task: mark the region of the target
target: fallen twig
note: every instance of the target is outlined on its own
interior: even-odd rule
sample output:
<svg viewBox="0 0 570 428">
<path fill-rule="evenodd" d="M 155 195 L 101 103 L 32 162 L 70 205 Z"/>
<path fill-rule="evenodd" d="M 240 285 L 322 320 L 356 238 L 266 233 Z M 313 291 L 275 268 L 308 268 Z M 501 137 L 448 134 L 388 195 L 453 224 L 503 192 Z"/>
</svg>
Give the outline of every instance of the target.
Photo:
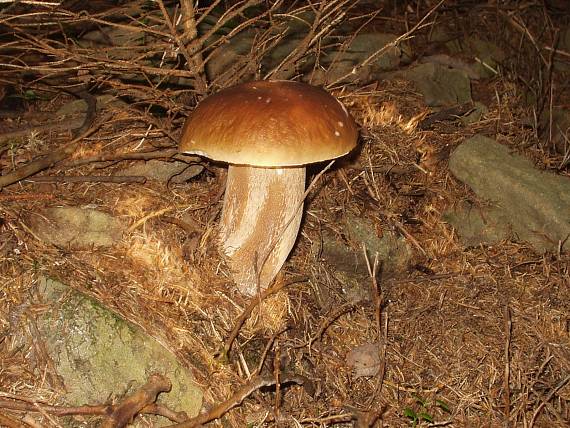
<svg viewBox="0 0 570 428">
<path fill-rule="evenodd" d="M 506 338 L 504 348 L 504 377 L 503 381 L 504 389 L 503 393 L 504 405 L 504 419 L 506 428 L 510 427 L 510 416 L 511 404 L 510 397 L 511 393 L 510 388 L 510 352 L 512 332 L 512 322 L 510 309 L 508 303 L 504 308 L 504 327 Z"/>
<path fill-rule="evenodd" d="M 80 176 L 58 175 L 56 176 L 44 176 L 29 178 L 25 180 L 28 181 L 42 183 L 84 183 L 88 182 L 101 183 L 140 183 L 142 184 L 146 182 L 146 177 L 142 176 Z"/>
<path fill-rule="evenodd" d="M 185 422 L 178 424 L 169 426 L 168 428 L 191 428 L 200 426 L 213 420 L 218 419 L 230 410 L 240 404 L 250 395 L 261 388 L 276 385 L 276 379 L 271 375 L 266 376 L 254 376 L 248 383 L 237 390 L 229 399 L 218 405 L 208 412 L 204 414 L 195 417 Z M 291 383 L 303 385 L 310 381 L 303 376 L 295 375 L 281 378 L 280 385 Z"/>
<path fill-rule="evenodd" d="M 147 152 L 124 153 L 118 154 L 114 153 L 112 154 L 105 154 L 84 158 L 76 159 L 65 162 L 63 166 L 67 168 L 70 168 L 97 162 L 116 162 L 130 160 L 148 160 L 164 158 L 171 158 L 179 153 L 178 149 L 174 148 L 168 149 L 151 151 Z"/>
<path fill-rule="evenodd" d="M 347 303 L 339 307 L 335 310 L 322 322 L 320 327 L 316 334 L 309 338 L 309 340 L 300 345 L 295 346 L 295 348 L 309 347 L 310 348 L 315 341 L 320 339 L 328 327 L 338 318 L 342 315 L 349 312 L 353 311 L 357 306 L 351 303 Z"/>
<path fill-rule="evenodd" d="M 551 406 L 549 402 L 554 396 L 557 392 L 570 382 L 570 376 L 567 376 L 557 384 L 550 392 L 546 397 L 544 397 L 532 387 L 531 390 L 538 398 L 541 402 L 534 412 L 531 420 L 528 426 L 532 428 L 534 427 L 536 420 L 546 405 L 547 406 Z M 562 422 L 564 422 L 560 417 L 556 411 L 555 415 Z"/>
<path fill-rule="evenodd" d="M 153 403 L 161 392 L 168 392 L 171 388 L 171 382 L 164 375 L 154 374 L 149 377 L 148 382 L 132 395 L 128 397 L 116 406 L 112 414 L 104 420 L 100 426 L 102 428 L 120 428 L 125 426 L 132 421 L 135 416 L 148 404 Z"/>
<path fill-rule="evenodd" d="M 13 400 L 0 399 L 0 408 L 14 411 L 35 412 L 43 411 L 54 416 L 101 416 L 108 415 L 114 412 L 114 405 L 100 405 L 71 407 L 55 406 L 32 402 L 12 401 L 22 399 L 14 397 Z M 186 412 L 176 412 L 156 403 L 150 403 L 140 410 L 139 414 L 151 414 L 163 416 L 174 422 L 180 423 L 188 419 Z"/>
<path fill-rule="evenodd" d="M 107 118 L 103 118 L 97 126 L 92 127 L 87 131 L 78 137 L 75 138 L 62 148 L 27 164 L 24 166 L 13 172 L 0 177 L 0 190 L 4 187 L 13 184 L 57 163 L 72 155 L 82 140 L 97 131 L 101 125 L 105 123 Z"/>
<path fill-rule="evenodd" d="M 33 412 L 39 412 L 61 417 L 74 415 L 89 416 L 107 416 L 106 421 L 100 426 L 115 427 L 123 426 L 137 414 L 153 414 L 163 416 L 174 422 L 180 423 L 188 419 L 186 412 L 176 412 L 154 402 L 159 392 L 166 392 L 170 390 L 170 381 L 164 376 L 155 374 L 150 377 L 148 382 L 132 395 L 128 397 L 122 402 L 115 405 L 102 405 L 69 407 L 48 405 L 37 401 L 7 393 L 1 393 L 7 398 L 0 398 L 0 408 L 14 411 Z M 108 425 L 111 421 L 114 425 Z M 4 422 L 0 418 L 0 423 Z"/>
<path fill-rule="evenodd" d="M 83 116 L 76 118 L 69 118 L 58 121 L 51 121 L 47 124 L 26 126 L 13 131 L 4 132 L 0 133 L 0 149 L 8 145 L 12 140 L 24 137 L 33 133 L 36 133 L 50 131 L 58 131 L 58 132 L 77 129 L 81 128 L 85 120 Z"/>
</svg>

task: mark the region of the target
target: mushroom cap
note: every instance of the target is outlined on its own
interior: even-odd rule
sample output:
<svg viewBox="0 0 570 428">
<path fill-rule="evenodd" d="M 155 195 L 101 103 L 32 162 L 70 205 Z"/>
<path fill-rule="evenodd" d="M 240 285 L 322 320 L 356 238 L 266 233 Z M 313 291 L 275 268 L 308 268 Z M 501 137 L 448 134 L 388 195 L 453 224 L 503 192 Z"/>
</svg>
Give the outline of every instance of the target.
<svg viewBox="0 0 570 428">
<path fill-rule="evenodd" d="M 206 98 L 199 104 L 186 121 L 179 146 L 181 152 L 195 154 L 232 164 L 272 167 L 298 166 L 343 156 L 352 150 L 356 145 L 358 134 L 356 123 L 344 106 L 334 97 L 322 89 L 303 83 L 288 81 L 254 81 L 224 89 Z"/>
</svg>

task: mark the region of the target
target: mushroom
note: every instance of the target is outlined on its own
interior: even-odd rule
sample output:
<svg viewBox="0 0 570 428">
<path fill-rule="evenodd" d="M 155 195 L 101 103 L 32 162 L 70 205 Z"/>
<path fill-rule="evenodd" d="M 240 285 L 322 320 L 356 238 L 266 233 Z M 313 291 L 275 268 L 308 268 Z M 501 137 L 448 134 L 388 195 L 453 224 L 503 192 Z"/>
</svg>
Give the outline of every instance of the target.
<svg viewBox="0 0 570 428">
<path fill-rule="evenodd" d="M 224 89 L 200 102 L 185 123 L 179 147 L 180 152 L 199 155 L 229 164 L 225 193 L 219 228 L 220 247 L 240 291 L 249 296 L 268 287 L 281 268 L 294 245 L 301 222 L 303 198 L 305 187 L 305 165 L 343 156 L 356 146 L 358 132 L 353 118 L 339 101 L 322 89 L 303 83 L 287 81 L 254 81 Z"/>
</svg>

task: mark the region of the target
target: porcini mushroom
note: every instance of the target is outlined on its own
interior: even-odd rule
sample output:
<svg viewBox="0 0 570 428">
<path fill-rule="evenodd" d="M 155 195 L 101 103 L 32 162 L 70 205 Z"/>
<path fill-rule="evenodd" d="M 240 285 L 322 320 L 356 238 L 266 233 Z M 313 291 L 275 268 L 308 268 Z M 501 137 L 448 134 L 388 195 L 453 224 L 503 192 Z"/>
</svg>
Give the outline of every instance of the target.
<svg viewBox="0 0 570 428">
<path fill-rule="evenodd" d="M 204 99 L 185 122 L 179 147 L 181 152 L 199 155 L 229 164 L 225 194 L 220 222 L 220 245 L 239 290 L 246 295 L 252 295 L 268 287 L 281 268 L 295 243 L 302 216 L 302 207 L 305 184 L 305 165 L 343 156 L 356 146 L 357 128 L 353 118 L 339 101 L 322 89 L 303 83 L 287 81 L 254 81 L 224 89 Z"/>
</svg>

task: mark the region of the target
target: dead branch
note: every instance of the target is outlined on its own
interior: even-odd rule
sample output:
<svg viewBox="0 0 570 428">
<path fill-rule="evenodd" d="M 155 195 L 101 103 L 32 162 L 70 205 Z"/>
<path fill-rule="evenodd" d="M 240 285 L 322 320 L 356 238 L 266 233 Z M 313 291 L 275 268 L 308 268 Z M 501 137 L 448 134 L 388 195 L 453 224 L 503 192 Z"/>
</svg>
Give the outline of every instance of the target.
<svg viewBox="0 0 570 428">
<path fill-rule="evenodd" d="M 159 392 L 166 392 L 170 390 L 170 381 L 164 376 L 155 374 L 150 377 L 148 382 L 137 391 L 122 402 L 115 405 L 101 405 L 70 407 L 48 405 L 26 398 L 10 394 L 2 394 L 9 398 L 0 399 L 0 408 L 14 411 L 27 412 L 43 412 L 56 416 L 107 416 L 106 422 L 110 424 L 112 419 L 114 424 L 109 426 L 116 427 L 123 426 L 137 414 L 151 414 L 163 416 L 174 422 L 180 423 L 188 419 L 186 412 L 176 412 L 154 402 Z M 4 423 L 1 419 L 0 423 Z"/>
<path fill-rule="evenodd" d="M 124 183 L 135 183 L 144 184 L 146 181 L 146 177 L 142 176 L 87 176 L 57 175 L 55 176 L 44 176 L 29 178 L 25 181 L 41 183 L 89 183 L 115 183 L 119 184 Z"/>
<path fill-rule="evenodd" d="M 335 0 L 333 1 L 323 1 L 319 3 L 318 8 L 311 6 L 315 14 L 314 19 L 306 35 L 297 45 L 281 62 L 265 75 L 265 78 L 289 79 L 295 74 L 295 65 L 309 53 L 321 39 L 333 30 L 344 18 L 349 9 L 357 3 L 347 0 Z"/>
<path fill-rule="evenodd" d="M 58 132 L 76 129 L 80 129 L 84 122 L 83 116 L 78 118 L 71 118 L 39 125 L 26 126 L 13 131 L 5 132 L 0 133 L 0 150 L 8 146 L 10 140 L 21 138 L 34 133 L 49 131 L 54 131 Z"/>
<path fill-rule="evenodd" d="M 143 160 L 162 159 L 166 159 L 174 157 L 178 157 L 182 160 L 186 161 L 189 159 L 183 155 L 177 156 L 179 153 L 177 149 L 173 148 L 172 149 L 168 149 L 146 152 L 125 153 L 113 154 L 104 154 L 96 156 L 84 158 L 76 159 L 66 162 L 62 166 L 66 168 L 71 168 L 91 163 L 102 162 L 116 162 L 130 160 Z"/>
<path fill-rule="evenodd" d="M 104 118 L 98 126 L 93 127 L 82 135 L 74 139 L 62 148 L 31 162 L 15 171 L 0 177 L 0 190 L 4 187 L 17 182 L 30 176 L 40 171 L 50 167 L 70 156 L 73 154 L 83 139 L 94 133 L 106 120 Z"/>
<path fill-rule="evenodd" d="M 322 321 L 319 330 L 307 341 L 301 345 L 294 346 L 297 348 L 308 347 L 310 348 L 314 342 L 321 339 L 324 333 L 332 323 L 342 315 L 346 313 L 350 312 L 356 309 L 356 305 L 351 303 L 347 303 L 337 308 L 330 313 L 327 318 Z"/>
<path fill-rule="evenodd" d="M 148 404 L 153 403 L 161 392 L 168 392 L 171 388 L 171 382 L 165 376 L 158 374 L 152 374 L 149 379 L 148 382 L 132 395 L 128 397 L 115 407 L 114 412 L 101 423 L 101 428 L 122 428 L 132 421 L 135 416 Z"/>
<path fill-rule="evenodd" d="M 36 193 L 26 192 L 25 194 L 21 194 L 11 195 L 0 194 L 0 201 L 4 202 L 13 201 L 22 201 L 29 200 L 33 201 L 44 200 L 53 200 L 55 196 L 51 193 Z"/>
<path fill-rule="evenodd" d="M 276 385 L 276 379 L 272 375 L 268 376 L 254 376 L 248 383 L 237 390 L 229 399 L 218 405 L 208 412 L 204 414 L 200 415 L 180 424 L 172 425 L 167 428 L 192 428 L 197 427 L 221 417 L 230 410 L 240 404 L 249 396 L 254 392 L 264 387 Z M 297 375 L 295 376 L 283 377 L 280 382 L 280 385 L 291 383 L 300 385 L 304 385 L 310 381 L 302 376 Z"/>
<path fill-rule="evenodd" d="M 504 389 L 503 396 L 504 404 L 504 418 L 506 427 L 510 427 L 510 413 L 511 409 L 510 392 L 510 352 L 512 333 L 512 322 L 510 309 L 508 303 L 504 308 L 504 329 L 506 337 L 504 348 L 504 377 L 503 381 Z"/>
<path fill-rule="evenodd" d="M 97 99 L 86 91 L 82 90 L 77 93 L 73 94 L 80 98 L 86 103 L 87 108 L 82 125 L 77 129 L 72 129 L 72 136 L 76 138 L 85 133 L 90 129 L 95 120 L 97 111 Z"/>
<path fill-rule="evenodd" d="M 182 39 L 191 41 L 196 39 L 198 35 L 198 31 L 196 22 L 194 6 L 190 0 L 180 0 L 182 15 L 182 25 L 184 32 L 181 39 L 177 38 L 178 42 L 183 45 Z M 207 92 L 207 82 L 204 70 L 204 64 L 201 53 L 202 45 L 195 44 L 193 47 L 195 52 L 188 51 L 185 47 L 187 63 L 197 70 L 195 80 L 195 85 L 199 93 L 204 94 Z"/>
</svg>

